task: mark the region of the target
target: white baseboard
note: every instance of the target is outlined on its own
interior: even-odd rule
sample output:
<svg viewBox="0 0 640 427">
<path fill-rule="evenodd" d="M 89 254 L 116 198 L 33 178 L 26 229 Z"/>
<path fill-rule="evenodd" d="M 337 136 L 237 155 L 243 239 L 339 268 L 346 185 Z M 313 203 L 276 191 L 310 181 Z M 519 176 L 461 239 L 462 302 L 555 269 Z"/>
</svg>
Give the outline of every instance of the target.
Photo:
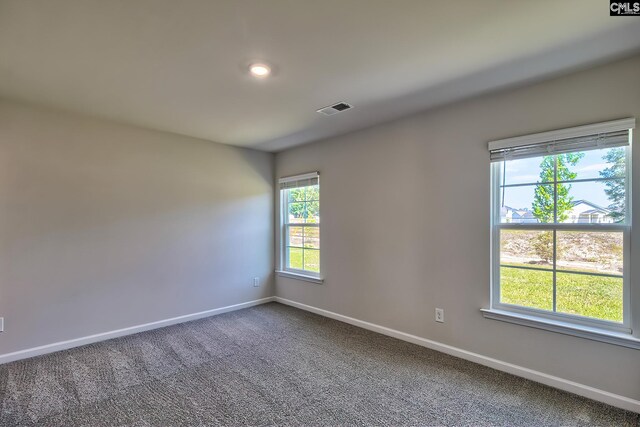
<svg viewBox="0 0 640 427">
<path fill-rule="evenodd" d="M 405 341 L 470 361 L 559 389 L 630 411 L 640 413 L 640 401 L 554 376 L 485 356 L 455 347 L 364 321 L 353 318 L 333 312 L 275 296 L 274 301 L 324 316 Z"/>
<path fill-rule="evenodd" d="M 214 309 L 148 323 L 111 331 L 54 343 L 14 352 L 0 355 L 0 364 L 8 363 L 14 361 L 68 349 L 97 342 L 132 334 L 199 319 L 254 306 L 274 301 L 274 296 L 260 299 Z"/>
</svg>

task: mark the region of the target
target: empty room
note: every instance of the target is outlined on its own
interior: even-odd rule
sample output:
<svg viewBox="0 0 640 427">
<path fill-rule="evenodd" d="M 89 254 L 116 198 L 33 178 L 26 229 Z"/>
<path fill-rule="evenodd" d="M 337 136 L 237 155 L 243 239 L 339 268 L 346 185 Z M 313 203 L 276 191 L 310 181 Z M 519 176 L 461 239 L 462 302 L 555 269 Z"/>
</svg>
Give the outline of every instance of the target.
<svg viewBox="0 0 640 427">
<path fill-rule="evenodd" d="M 640 117 L 640 1 L 601 0 L 0 0 L 0 427 L 343 426 L 640 426 L 640 227 L 633 227 L 640 219 L 640 159 L 638 121 Z"/>
</svg>

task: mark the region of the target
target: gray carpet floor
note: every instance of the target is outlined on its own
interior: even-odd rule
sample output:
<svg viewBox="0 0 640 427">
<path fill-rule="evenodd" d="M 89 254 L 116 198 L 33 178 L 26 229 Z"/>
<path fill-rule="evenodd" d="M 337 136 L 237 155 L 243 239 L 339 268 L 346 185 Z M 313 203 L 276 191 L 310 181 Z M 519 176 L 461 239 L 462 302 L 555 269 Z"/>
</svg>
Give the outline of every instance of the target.
<svg viewBox="0 0 640 427">
<path fill-rule="evenodd" d="M 0 426 L 132 426 L 301 425 L 542 426 L 639 426 L 639 415 L 621 410 L 424 348 L 276 303 L 264 305 L 0 366 Z"/>
</svg>

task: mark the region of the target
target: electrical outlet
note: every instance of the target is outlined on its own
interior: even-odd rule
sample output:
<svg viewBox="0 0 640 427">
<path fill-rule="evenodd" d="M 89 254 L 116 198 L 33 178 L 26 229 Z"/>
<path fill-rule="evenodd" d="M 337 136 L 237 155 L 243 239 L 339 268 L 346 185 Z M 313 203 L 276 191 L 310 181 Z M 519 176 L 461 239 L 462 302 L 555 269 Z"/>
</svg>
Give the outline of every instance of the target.
<svg viewBox="0 0 640 427">
<path fill-rule="evenodd" d="M 253 282 L 253 286 L 255 287 L 259 287 L 260 286 L 259 283 L 259 277 L 255 277 Z"/>
<path fill-rule="evenodd" d="M 440 308 L 436 308 L 435 311 L 435 321 L 437 322 L 444 323 L 444 310 Z"/>
<path fill-rule="evenodd" d="M 4 330 L 4 318 L 2 317 L 0 317 L 0 332 L 3 332 Z"/>
</svg>

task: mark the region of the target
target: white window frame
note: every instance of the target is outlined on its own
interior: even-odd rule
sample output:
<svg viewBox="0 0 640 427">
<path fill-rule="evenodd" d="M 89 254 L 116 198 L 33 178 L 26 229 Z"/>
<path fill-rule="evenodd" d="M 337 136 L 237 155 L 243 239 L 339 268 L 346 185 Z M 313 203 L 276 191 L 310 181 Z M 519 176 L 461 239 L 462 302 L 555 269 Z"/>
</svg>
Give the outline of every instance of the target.
<svg viewBox="0 0 640 427">
<path fill-rule="evenodd" d="M 630 249 L 631 227 L 631 165 L 632 161 L 631 150 L 632 130 L 635 126 L 635 119 L 622 120 L 555 131 L 498 141 L 490 143 L 490 149 L 533 144 L 598 133 L 598 130 L 618 126 L 629 126 L 629 144 L 626 148 L 625 211 L 626 224 L 530 223 L 501 223 L 500 213 L 501 209 L 501 162 L 492 162 L 491 167 L 491 265 L 490 308 L 482 310 L 485 317 L 598 340 L 640 349 L 640 339 L 632 336 L 631 271 Z M 554 279 L 553 311 L 500 303 L 500 230 L 554 230 L 554 254 L 556 245 L 555 232 L 564 230 L 587 231 L 617 231 L 623 233 L 623 319 L 621 323 L 576 315 L 556 312 L 556 287 Z M 554 176 L 554 186 L 559 184 Z M 589 178 L 583 181 L 594 181 Z M 553 270 L 555 278 L 555 264 Z"/>
<path fill-rule="evenodd" d="M 281 276 L 317 283 L 322 283 L 323 281 L 321 274 L 322 270 L 322 257 L 321 250 L 322 244 L 320 243 L 318 250 L 320 254 L 320 261 L 319 272 L 315 272 L 307 270 L 294 268 L 289 267 L 288 250 L 287 252 L 288 231 L 289 227 L 293 226 L 298 227 L 314 227 L 319 229 L 318 234 L 320 237 L 320 223 L 288 223 L 288 189 L 279 188 L 280 208 L 280 242 L 279 246 L 280 264 L 277 274 Z M 289 182 L 316 178 L 320 189 L 320 177 L 317 171 L 298 175 L 280 178 L 278 184 Z M 321 196 L 319 190 L 319 201 Z M 320 210 L 322 209 L 320 203 Z"/>
</svg>

